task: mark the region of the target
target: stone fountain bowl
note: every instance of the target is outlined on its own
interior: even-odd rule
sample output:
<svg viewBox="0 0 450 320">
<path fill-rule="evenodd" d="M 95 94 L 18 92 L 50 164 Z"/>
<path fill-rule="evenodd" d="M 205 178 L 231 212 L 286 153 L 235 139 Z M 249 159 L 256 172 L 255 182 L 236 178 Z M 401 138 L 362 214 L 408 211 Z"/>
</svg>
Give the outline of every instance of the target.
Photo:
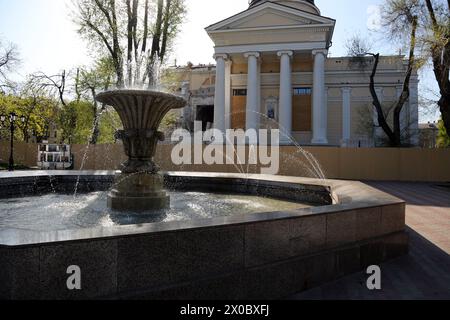
<svg viewBox="0 0 450 320">
<path fill-rule="evenodd" d="M 133 130 L 142 129 L 147 130 L 149 129 L 157 131 L 160 124 L 163 119 L 168 112 L 173 109 L 179 109 L 186 106 L 186 101 L 184 98 L 171 94 L 157 91 L 137 89 L 118 89 L 103 92 L 97 95 L 96 100 L 102 103 L 112 106 L 118 113 L 123 123 L 124 130 Z"/>
<path fill-rule="evenodd" d="M 123 124 L 124 129 L 116 133 L 116 137 L 123 141 L 125 153 L 129 159 L 120 166 L 121 174 L 117 175 L 115 185 L 108 197 L 108 204 L 110 208 L 120 211 L 130 211 L 142 212 L 166 208 L 170 205 L 170 198 L 163 188 L 163 179 L 159 173 L 159 167 L 153 162 L 158 142 L 164 140 L 164 134 L 157 131 L 163 119 L 170 110 L 183 108 L 187 104 L 186 100 L 176 95 L 151 90 L 119 89 L 118 90 L 106 91 L 97 95 L 96 100 L 112 107 L 117 111 Z"/>
<path fill-rule="evenodd" d="M 127 162 L 122 165 L 121 171 L 127 174 L 131 174 L 143 172 L 156 173 L 158 170 L 153 161 L 155 154 L 157 143 L 164 140 L 164 135 L 158 129 L 163 119 L 170 110 L 184 108 L 187 103 L 184 98 L 171 94 L 150 90 L 128 89 L 118 89 L 104 92 L 97 95 L 96 100 L 102 103 L 112 106 L 118 113 L 123 124 L 124 130 L 116 132 L 116 137 L 123 141 L 125 152 L 129 159 Z"/>
</svg>

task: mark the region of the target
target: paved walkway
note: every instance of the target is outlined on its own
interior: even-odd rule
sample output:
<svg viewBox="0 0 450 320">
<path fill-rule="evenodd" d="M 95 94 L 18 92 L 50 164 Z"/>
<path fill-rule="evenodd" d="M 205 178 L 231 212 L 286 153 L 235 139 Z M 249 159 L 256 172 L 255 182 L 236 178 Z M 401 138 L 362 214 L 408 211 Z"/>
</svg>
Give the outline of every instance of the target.
<svg viewBox="0 0 450 320">
<path fill-rule="evenodd" d="M 398 197 L 407 202 L 406 220 L 411 238 L 409 255 L 389 262 L 382 265 L 382 290 L 377 292 L 369 291 L 366 287 L 367 276 L 362 273 L 352 275 L 314 289 L 302 293 L 292 298 L 297 300 L 306 299 L 340 300 L 345 299 L 450 299 L 450 188 L 437 185 L 419 183 L 376 182 L 367 184 Z"/>
</svg>

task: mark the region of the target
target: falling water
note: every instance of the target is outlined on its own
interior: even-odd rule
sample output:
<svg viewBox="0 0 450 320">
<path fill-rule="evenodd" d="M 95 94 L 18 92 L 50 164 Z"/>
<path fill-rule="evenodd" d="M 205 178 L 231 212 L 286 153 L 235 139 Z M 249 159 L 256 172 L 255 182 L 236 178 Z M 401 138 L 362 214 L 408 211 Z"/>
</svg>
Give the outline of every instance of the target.
<svg viewBox="0 0 450 320">
<path fill-rule="evenodd" d="M 92 138 L 98 125 L 102 115 L 105 111 L 105 110 L 98 115 L 94 124 L 91 130 L 91 134 L 89 137 L 89 139 L 85 149 L 81 164 L 79 171 L 83 171 L 84 168 L 89 156 L 88 154 L 90 149 L 91 145 Z M 75 186 L 74 193 L 73 197 L 76 198 L 78 193 L 78 190 L 80 182 L 81 175 L 78 175 L 77 180 Z"/>
<path fill-rule="evenodd" d="M 301 159 L 289 154 L 286 155 L 289 159 L 299 163 L 303 167 L 310 173 L 313 178 L 317 178 L 321 180 L 325 180 L 326 176 L 320 164 L 316 158 L 309 152 L 301 147 L 299 143 L 294 139 L 292 135 L 288 134 L 286 128 L 282 126 L 277 122 L 266 115 L 259 112 L 251 111 L 260 116 L 277 125 L 280 130 L 280 133 L 289 140 L 292 145 L 297 148 L 296 154 L 300 153 L 307 161 L 306 165 Z M 247 171 L 243 170 L 243 166 L 239 172 L 242 173 L 246 173 L 248 176 L 249 172 L 250 165 L 251 164 L 247 163 Z M 235 113 L 230 113 L 225 117 L 230 117 L 237 114 L 242 114 L 247 112 L 233 112 Z M 235 145 L 230 141 L 228 141 L 233 147 Z M 239 157 L 237 154 L 236 147 L 235 150 L 235 154 Z M 254 146 L 250 146 L 250 148 L 254 148 Z M 245 163 L 240 161 L 239 163 Z"/>
</svg>

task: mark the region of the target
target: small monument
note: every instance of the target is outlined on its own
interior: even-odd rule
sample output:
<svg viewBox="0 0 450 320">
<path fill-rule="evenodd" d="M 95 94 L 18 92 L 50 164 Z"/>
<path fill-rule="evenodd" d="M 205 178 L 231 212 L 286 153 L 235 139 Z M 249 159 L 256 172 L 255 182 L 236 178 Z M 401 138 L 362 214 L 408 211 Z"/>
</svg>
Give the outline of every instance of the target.
<svg viewBox="0 0 450 320">
<path fill-rule="evenodd" d="M 125 129 L 117 132 L 117 137 L 123 141 L 125 152 L 129 159 L 121 167 L 121 173 L 116 175 L 114 187 L 108 196 L 108 205 L 112 210 L 121 211 L 141 212 L 164 209 L 170 206 L 170 198 L 164 189 L 164 179 L 154 161 L 158 141 L 164 141 L 164 136 L 158 129 L 164 117 L 171 110 L 186 107 L 186 102 L 183 98 L 170 94 L 148 90 L 123 89 L 103 92 L 97 95 L 96 100 L 102 103 L 112 106 L 118 113 Z"/>
</svg>

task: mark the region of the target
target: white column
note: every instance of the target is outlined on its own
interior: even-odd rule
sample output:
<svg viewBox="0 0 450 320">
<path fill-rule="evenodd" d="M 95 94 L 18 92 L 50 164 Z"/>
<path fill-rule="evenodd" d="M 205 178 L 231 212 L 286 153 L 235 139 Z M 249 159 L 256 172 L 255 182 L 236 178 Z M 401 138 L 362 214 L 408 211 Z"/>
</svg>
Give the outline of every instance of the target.
<svg viewBox="0 0 450 320">
<path fill-rule="evenodd" d="M 261 55 L 257 52 L 249 52 L 244 55 L 248 60 L 248 69 L 247 92 L 246 119 L 246 129 L 259 129 L 258 122 L 260 108 L 258 105 L 259 98 L 258 97 L 258 83 L 261 83 L 258 79 L 258 59 Z"/>
<path fill-rule="evenodd" d="M 327 118 L 326 114 L 327 110 L 327 104 L 325 100 L 325 63 L 327 52 L 327 50 L 313 50 L 314 61 L 313 84 L 313 135 L 312 144 L 328 144 L 327 133 Z"/>
<path fill-rule="evenodd" d="M 280 58 L 280 82 L 279 105 L 279 112 L 280 136 L 280 144 L 292 144 L 291 138 L 292 132 L 292 98 L 293 94 L 292 81 L 292 70 L 291 59 L 293 55 L 293 51 L 281 51 L 277 53 Z"/>
<path fill-rule="evenodd" d="M 351 138 L 351 88 L 347 87 L 343 87 L 342 89 L 341 87 L 342 93 L 343 103 L 342 107 L 343 127 L 343 134 L 342 138 L 344 144 L 348 144 L 348 143 Z"/>
<path fill-rule="evenodd" d="M 225 128 L 226 130 L 231 128 L 231 72 L 232 62 L 233 61 L 230 60 L 226 61 L 225 82 Z"/>
<path fill-rule="evenodd" d="M 225 133 L 225 96 L 226 68 L 226 60 L 228 59 L 228 55 L 224 54 L 217 54 L 213 57 L 216 61 L 216 74 L 215 93 L 215 97 L 214 104 L 215 102 L 214 119 L 214 127 L 219 130 Z"/>
<path fill-rule="evenodd" d="M 262 102 L 261 94 L 262 96 L 261 87 L 261 73 L 262 59 L 258 59 L 257 78 L 257 111 L 260 113 L 264 114 L 264 113 L 261 108 Z M 257 125 L 257 129 L 260 129 L 261 121 L 261 115 L 257 113 L 257 117 L 256 121 Z"/>
</svg>

